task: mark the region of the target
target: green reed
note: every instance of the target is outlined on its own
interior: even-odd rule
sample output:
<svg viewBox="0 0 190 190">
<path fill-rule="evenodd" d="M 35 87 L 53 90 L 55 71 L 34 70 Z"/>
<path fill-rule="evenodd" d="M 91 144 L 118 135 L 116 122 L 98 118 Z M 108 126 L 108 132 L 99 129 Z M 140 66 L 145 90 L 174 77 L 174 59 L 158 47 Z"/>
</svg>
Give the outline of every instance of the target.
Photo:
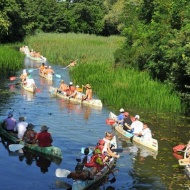
<svg viewBox="0 0 190 190">
<path fill-rule="evenodd" d="M 82 34 L 73 34 L 39 34 L 35 36 L 26 38 L 25 43 L 30 48 L 41 52 L 43 56 L 47 57 L 48 61 L 53 64 L 68 65 L 71 60 L 78 60 L 78 65 L 74 68 L 70 69 L 71 76 L 73 79 L 73 83 L 81 85 L 87 83 L 91 84 L 94 92 L 94 96 L 96 99 L 95 93 L 103 102 L 103 104 L 115 110 L 118 110 L 122 107 L 128 110 L 149 110 L 157 112 L 173 112 L 182 111 L 182 107 L 180 99 L 177 94 L 173 92 L 171 87 L 152 80 L 146 72 L 139 72 L 132 69 L 116 68 L 113 67 L 114 59 L 114 53 L 123 41 L 123 38 L 116 36 L 104 37 Z"/>
<path fill-rule="evenodd" d="M 5 75 L 14 73 L 20 69 L 23 65 L 24 61 L 24 54 L 20 53 L 18 47 L 20 46 L 13 44 L 9 44 L 11 45 L 0 45 L 0 66 L 1 74 L 3 74 Z"/>
</svg>

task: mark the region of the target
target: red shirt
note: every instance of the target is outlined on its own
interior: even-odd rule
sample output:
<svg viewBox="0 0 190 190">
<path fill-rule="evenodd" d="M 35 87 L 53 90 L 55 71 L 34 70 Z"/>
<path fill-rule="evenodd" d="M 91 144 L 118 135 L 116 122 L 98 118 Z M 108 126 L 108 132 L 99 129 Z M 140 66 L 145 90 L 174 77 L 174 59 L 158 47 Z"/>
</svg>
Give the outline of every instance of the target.
<svg viewBox="0 0 190 190">
<path fill-rule="evenodd" d="M 51 134 L 46 131 L 41 131 L 43 132 L 38 133 L 37 137 L 38 143 L 39 146 L 42 147 L 47 147 L 51 146 L 52 141 Z"/>
</svg>

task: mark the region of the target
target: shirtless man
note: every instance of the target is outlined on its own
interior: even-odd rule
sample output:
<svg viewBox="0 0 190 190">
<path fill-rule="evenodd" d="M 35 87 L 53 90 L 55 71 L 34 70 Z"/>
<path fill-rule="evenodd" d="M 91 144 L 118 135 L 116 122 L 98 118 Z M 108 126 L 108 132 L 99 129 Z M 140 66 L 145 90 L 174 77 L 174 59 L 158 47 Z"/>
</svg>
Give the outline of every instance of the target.
<svg viewBox="0 0 190 190">
<path fill-rule="evenodd" d="M 52 68 L 51 67 L 50 65 L 46 71 L 47 74 L 52 74 L 50 75 L 54 74 L 54 72 Z"/>
<path fill-rule="evenodd" d="M 41 63 L 43 64 L 39 67 L 39 70 L 42 74 L 43 72 L 43 71 L 45 68 L 45 63 Z"/>
<path fill-rule="evenodd" d="M 92 90 L 90 85 L 88 84 L 87 83 L 84 87 L 86 88 L 86 93 L 83 97 L 82 95 L 82 101 L 85 100 L 92 100 Z"/>
<path fill-rule="evenodd" d="M 66 95 L 66 91 L 68 90 L 68 86 L 65 84 L 64 80 L 61 80 L 61 82 L 59 88 L 56 90 L 60 93 L 64 93 L 62 94 Z"/>
</svg>

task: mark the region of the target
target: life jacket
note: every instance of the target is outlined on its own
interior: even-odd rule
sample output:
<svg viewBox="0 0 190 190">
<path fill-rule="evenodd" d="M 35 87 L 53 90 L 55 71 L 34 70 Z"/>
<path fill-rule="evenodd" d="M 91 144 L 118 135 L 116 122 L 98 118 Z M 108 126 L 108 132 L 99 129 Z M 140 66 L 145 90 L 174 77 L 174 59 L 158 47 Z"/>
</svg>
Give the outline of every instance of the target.
<svg viewBox="0 0 190 190">
<path fill-rule="evenodd" d="M 98 149 L 102 152 L 105 144 L 105 142 L 102 138 L 101 140 L 99 140 L 96 147 L 95 146 L 95 150 Z"/>
<path fill-rule="evenodd" d="M 85 163 L 85 166 L 88 167 L 96 167 L 99 172 L 104 166 L 104 164 L 103 159 L 104 159 L 100 150 L 101 149 L 95 149 L 94 152 L 94 154 L 91 158 L 90 162 L 89 163 Z"/>
</svg>

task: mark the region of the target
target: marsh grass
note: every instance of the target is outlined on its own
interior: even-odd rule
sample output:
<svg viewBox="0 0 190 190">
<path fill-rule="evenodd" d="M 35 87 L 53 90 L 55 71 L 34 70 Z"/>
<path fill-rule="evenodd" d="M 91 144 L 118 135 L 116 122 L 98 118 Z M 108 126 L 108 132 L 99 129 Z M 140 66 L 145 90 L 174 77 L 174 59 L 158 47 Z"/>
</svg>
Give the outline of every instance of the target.
<svg viewBox="0 0 190 190">
<path fill-rule="evenodd" d="M 3 75 L 7 75 L 12 74 L 19 70 L 23 65 L 24 59 L 25 56 L 18 51 L 20 49 L 15 46 L 17 45 L 11 44 L 13 45 L 9 44 L 11 45 L 0 45 L 0 68 L 1 76 Z"/>
<path fill-rule="evenodd" d="M 153 112 L 175 112 L 183 110 L 179 96 L 168 86 L 152 80 L 146 72 L 139 72 L 132 69 L 125 69 L 120 67 L 114 68 L 114 51 L 119 48 L 124 39 L 118 36 L 104 37 L 82 34 L 73 34 L 38 34 L 37 36 L 29 37 L 24 42 L 31 48 L 42 53 L 43 56 L 47 57 L 48 61 L 55 64 L 68 65 L 71 60 L 78 60 L 78 65 L 74 68 L 70 69 L 71 76 L 75 84 L 84 84 L 89 83 L 91 84 L 95 94 L 103 101 L 103 104 L 108 106 L 115 111 L 122 107 L 128 110 L 145 110 Z"/>
</svg>

